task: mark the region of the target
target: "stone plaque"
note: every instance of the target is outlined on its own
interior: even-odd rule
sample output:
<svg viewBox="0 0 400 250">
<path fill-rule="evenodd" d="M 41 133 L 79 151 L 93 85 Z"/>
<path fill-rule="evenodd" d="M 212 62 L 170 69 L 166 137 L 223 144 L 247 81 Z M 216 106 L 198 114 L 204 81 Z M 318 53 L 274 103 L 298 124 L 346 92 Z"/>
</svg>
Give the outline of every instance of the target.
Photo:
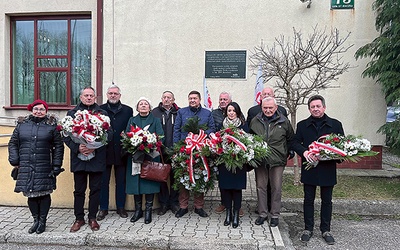
<svg viewBox="0 0 400 250">
<path fill-rule="evenodd" d="M 234 51 L 206 51 L 205 56 L 205 78 L 218 78 L 241 79 L 246 79 L 246 50 L 236 50 Z"/>
</svg>

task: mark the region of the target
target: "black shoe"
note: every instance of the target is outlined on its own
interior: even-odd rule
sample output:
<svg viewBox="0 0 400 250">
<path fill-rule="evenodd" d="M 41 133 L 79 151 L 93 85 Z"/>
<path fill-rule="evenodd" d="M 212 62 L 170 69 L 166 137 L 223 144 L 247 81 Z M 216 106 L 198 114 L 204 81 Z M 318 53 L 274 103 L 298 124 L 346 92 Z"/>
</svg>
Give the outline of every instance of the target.
<svg viewBox="0 0 400 250">
<path fill-rule="evenodd" d="M 127 211 L 123 208 L 118 208 L 116 211 L 117 214 L 122 218 L 127 218 L 128 216 L 128 215 Z M 98 221 L 98 218 L 97 219 Z"/>
<path fill-rule="evenodd" d="M 167 210 L 168 212 L 168 207 L 166 206 L 161 206 L 159 209 L 157 214 L 159 215 L 163 215 L 166 214 Z"/>
<path fill-rule="evenodd" d="M 208 214 L 202 209 L 204 208 L 198 208 L 200 209 L 195 208 L 194 212 L 200 216 L 201 217 L 208 217 Z"/>
<path fill-rule="evenodd" d="M 35 232 L 36 232 L 37 229 L 39 225 L 39 219 L 37 218 L 35 218 L 33 224 L 29 230 L 28 231 L 29 234 L 31 234 Z"/>
<path fill-rule="evenodd" d="M 226 217 L 223 225 L 225 226 L 229 226 L 232 222 L 233 215 L 232 214 L 232 209 L 226 209 Z"/>
<path fill-rule="evenodd" d="M 137 208 L 134 213 L 130 220 L 133 223 L 137 221 L 141 218 L 143 217 L 143 211 L 144 210 L 140 209 Z"/>
<path fill-rule="evenodd" d="M 104 219 L 106 216 L 107 214 L 108 216 L 108 210 L 100 210 L 98 213 L 97 218 L 96 216 L 96 220 L 100 221 Z"/>
<path fill-rule="evenodd" d="M 332 245 L 336 242 L 335 241 L 332 235 L 329 231 L 327 231 L 323 233 L 322 232 L 322 236 L 327 244 Z"/>
<path fill-rule="evenodd" d="M 270 225 L 270 227 L 274 227 L 278 226 L 279 222 L 279 218 L 271 218 Z"/>
<path fill-rule="evenodd" d="M 179 209 L 179 205 L 172 205 L 171 208 L 172 213 L 176 214 L 176 213 Z"/>
<path fill-rule="evenodd" d="M 260 225 L 264 224 L 264 221 L 267 220 L 267 217 L 258 217 L 255 222 L 256 225 Z"/>
<path fill-rule="evenodd" d="M 181 208 L 176 212 L 175 217 L 180 218 L 181 217 L 187 213 L 188 213 L 188 209 L 187 208 L 185 209 Z"/>
<path fill-rule="evenodd" d="M 304 230 L 304 231 L 300 239 L 301 241 L 301 242 L 305 243 L 309 242 L 310 238 L 313 236 L 313 232 L 308 230 Z"/>
</svg>

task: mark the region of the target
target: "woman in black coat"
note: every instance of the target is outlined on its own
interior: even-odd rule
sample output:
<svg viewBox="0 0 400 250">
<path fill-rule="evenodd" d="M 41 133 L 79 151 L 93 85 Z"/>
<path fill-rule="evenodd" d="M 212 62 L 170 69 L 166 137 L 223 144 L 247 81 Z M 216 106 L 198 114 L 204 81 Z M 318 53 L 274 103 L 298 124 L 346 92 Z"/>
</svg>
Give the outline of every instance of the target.
<svg viewBox="0 0 400 250">
<path fill-rule="evenodd" d="M 24 196 L 28 197 L 28 205 L 34 220 L 32 227 L 28 231 L 30 234 L 34 232 L 39 234 L 45 231 L 47 217 L 51 203 L 51 199 L 50 195 L 56 188 L 56 176 L 65 170 L 61 168 L 63 160 L 64 146 L 60 133 L 57 129 L 57 120 L 55 116 L 47 115 L 48 106 L 46 102 L 41 100 L 37 100 L 28 106 L 28 110 L 33 112 L 28 116 L 20 118 L 16 127 L 10 139 L 8 147 L 10 164 L 19 170 L 14 191 L 18 193 L 22 192 Z"/>
<path fill-rule="evenodd" d="M 237 228 L 239 223 L 239 211 L 241 207 L 242 197 L 242 189 L 246 189 L 246 170 L 243 165 L 242 169 L 236 168 L 235 173 L 227 169 L 224 164 L 219 167 L 219 186 L 221 193 L 222 202 L 226 209 L 226 218 L 223 225 L 227 226 L 231 224 L 233 228 Z M 230 126 L 233 126 L 247 130 L 246 123 L 244 119 L 239 105 L 235 102 L 231 102 L 231 103 L 227 105 L 225 112 L 225 118 L 223 122 L 223 128 L 226 128 Z M 232 204 L 233 206 L 233 215 L 232 212 Z"/>
</svg>

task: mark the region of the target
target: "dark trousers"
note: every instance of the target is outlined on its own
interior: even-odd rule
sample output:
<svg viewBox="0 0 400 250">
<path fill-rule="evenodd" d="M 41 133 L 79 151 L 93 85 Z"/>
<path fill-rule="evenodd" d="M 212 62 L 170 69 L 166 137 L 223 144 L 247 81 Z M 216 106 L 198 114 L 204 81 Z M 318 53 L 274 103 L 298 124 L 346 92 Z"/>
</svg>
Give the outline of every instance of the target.
<svg viewBox="0 0 400 250">
<path fill-rule="evenodd" d="M 331 221 L 332 213 L 332 198 L 333 186 L 320 187 L 321 201 L 321 206 L 320 221 L 321 219 L 320 228 L 321 232 L 323 233 L 330 230 Z M 316 192 L 316 187 L 318 186 L 304 184 L 304 205 L 303 203 L 304 216 L 305 230 L 313 231 L 314 225 L 314 203 Z"/>
<path fill-rule="evenodd" d="M 125 207 L 126 195 L 125 189 L 126 185 L 126 165 L 114 165 L 115 185 L 115 192 L 116 208 L 120 209 Z M 100 210 L 108 210 L 109 206 L 109 189 L 112 167 L 113 169 L 113 165 L 107 165 L 106 170 L 102 174 L 101 188 L 100 195 Z"/>
<path fill-rule="evenodd" d="M 74 214 L 77 220 L 84 220 L 84 213 L 85 193 L 87 188 L 88 180 L 89 178 L 89 206 L 88 211 L 89 209 L 88 219 L 95 219 L 98 211 L 100 199 L 100 190 L 101 186 L 102 172 L 93 172 L 79 171 L 74 173 Z"/>
<path fill-rule="evenodd" d="M 240 210 L 242 202 L 242 190 L 240 189 L 220 189 L 221 193 L 222 203 L 225 207 L 227 209 L 232 209 L 232 202 L 233 204 L 233 209 L 236 210 Z"/>
<path fill-rule="evenodd" d="M 179 202 L 178 197 L 179 199 L 179 192 L 173 189 L 172 186 L 175 180 L 174 177 L 174 172 L 170 170 L 170 188 L 169 188 L 167 183 L 166 182 L 162 182 L 160 186 L 160 192 L 158 195 L 158 199 L 161 206 L 170 207 L 175 206 L 179 206 Z"/>
</svg>

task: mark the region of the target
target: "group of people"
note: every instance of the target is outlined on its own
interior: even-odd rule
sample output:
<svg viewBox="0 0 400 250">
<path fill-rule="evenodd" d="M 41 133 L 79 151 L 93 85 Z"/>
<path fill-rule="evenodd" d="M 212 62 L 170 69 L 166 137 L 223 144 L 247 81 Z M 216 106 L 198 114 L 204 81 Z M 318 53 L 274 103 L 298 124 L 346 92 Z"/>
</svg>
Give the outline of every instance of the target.
<svg viewBox="0 0 400 250">
<path fill-rule="evenodd" d="M 188 132 L 182 129 L 189 119 L 197 117 L 200 125 L 206 125 L 208 134 L 233 126 L 252 134 L 260 135 L 267 143 L 271 153 L 254 169 L 256 178 L 258 218 L 254 221 L 256 225 L 261 225 L 269 218 L 270 227 L 278 226 L 281 207 L 281 196 L 283 172 L 288 160 L 294 156 L 294 151 L 301 156 L 303 163 L 308 159 L 317 161 L 316 155 L 308 150 L 308 146 L 322 135 L 330 133 L 344 134 L 341 123 L 325 114 L 325 99 L 319 95 L 312 96 L 308 101 L 309 117 L 297 124 L 296 133 L 287 117 L 287 109 L 278 105 L 272 88 L 266 87 L 261 94 L 262 100 L 260 104 L 250 108 L 246 119 L 238 103 L 234 102 L 230 93 L 222 92 L 219 96 L 219 107 L 212 111 L 201 106 L 201 94 L 197 91 L 191 91 L 188 95 L 188 106 L 180 109 L 175 103 L 174 94 L 170 91 L 163 91 L 160 104 L 153 109 L 149 99 L 141 96 L 136 105 L 137 116 L 133 116 L 133 108 L 121 103 L 121 89 L 114 84 L 107 88 L 107 102 L 101 105 L 97 105 L 95 91 L 91 86 L 81 90 L 79 104 L 66 114 L 73 117 L 78 110 L 85 110 L 106 115 L 110 118 L 111 125 L 107 132 L 107 145 L 96 149 L 92 149 L 67 137 L 63 137 L 57 129 L 57 120 L 55 116 L 48 114 L 48 104 L 42 100 L 36 100 L 27 107 L 32 113 L 26 117 L 20 118 L 9 142 L 9 163 L 19 169 L 14 192 L 22 192 L 28 199 L 28 205 L 34 221 L 28 232 L 40 234 L 45 231 L 47 217 L 51 202 L 50 195 L 56 187 L 56 177 L 64 170 L 62 166 L 65 143 L 70 149 L 70 169 L 73 174 L 74 184 L 74 210 L 75 220 L 69 232 L 76 232 L 86 223 L 84 208 L 86 188 L 89 184 L 88 223 L 93 232 L 100 229 L 99 221 L 104 220 L 109 211 L 109 188 L 112 169 L 114 168 L 116 212 L 121 218 L 127 218 L 128 214 L 125 208 L 126 195 L 134 195 L 135 209 L 130 221 L 135 222 L 144 216 L 144 222 L 148 225 L 152 220 L 153 202 L 157 194 L 159 204 L 158 215 L 163 215 L 170 209 L 178 219 L 188 213 L 190 191 L 182 187 L 178 190 L 171 189 L 175 177 L 171 170 L 170 185 L 140 178 L 140 167 L 121 146 L 121 132 L 128 132 L 132 126 L 141 128 L 148 127 L 149 132 L 161 135 L 165 147 L 170 148 L 176 143 L 186 138 Z M 321 187 L 321 220 L 320 229 L 323 237 L 328 244 L 334 244 L 334 239 L 330 231 L 332 208 L 332 191 L 336 181 L 336 161 L 323 161 L 308 171 L 302 167 L 301 181 L 304 185 L 304 216 L 305 230 L 300 239 L 306 243 L 313 236 L 314 222 L 314 203 L 317 185 Z M 244 166 L 233 173 L 223 164 L 219 165 L 218 184 L 221 195 L 221 203 L 214 211 L 218 213 L 227 212 L 223 224 L 235 228 L 239 226 L 240 218 L 244 213 L 241 208 L 242 198 L 242 190 L 246 188 L 246 177 L 248 169 Z M 194 212 L 201 217 L 208 217 L 207 213 L 204 209 L 204 193 L 194 193 Z M 94 158 L 82 160 L 78 154 L 88 155 L 94 153 Z M 145 158 L 154 161 L 159 161 L 159 157 L 153 158 L 146 154 Z"/>
</svg>

